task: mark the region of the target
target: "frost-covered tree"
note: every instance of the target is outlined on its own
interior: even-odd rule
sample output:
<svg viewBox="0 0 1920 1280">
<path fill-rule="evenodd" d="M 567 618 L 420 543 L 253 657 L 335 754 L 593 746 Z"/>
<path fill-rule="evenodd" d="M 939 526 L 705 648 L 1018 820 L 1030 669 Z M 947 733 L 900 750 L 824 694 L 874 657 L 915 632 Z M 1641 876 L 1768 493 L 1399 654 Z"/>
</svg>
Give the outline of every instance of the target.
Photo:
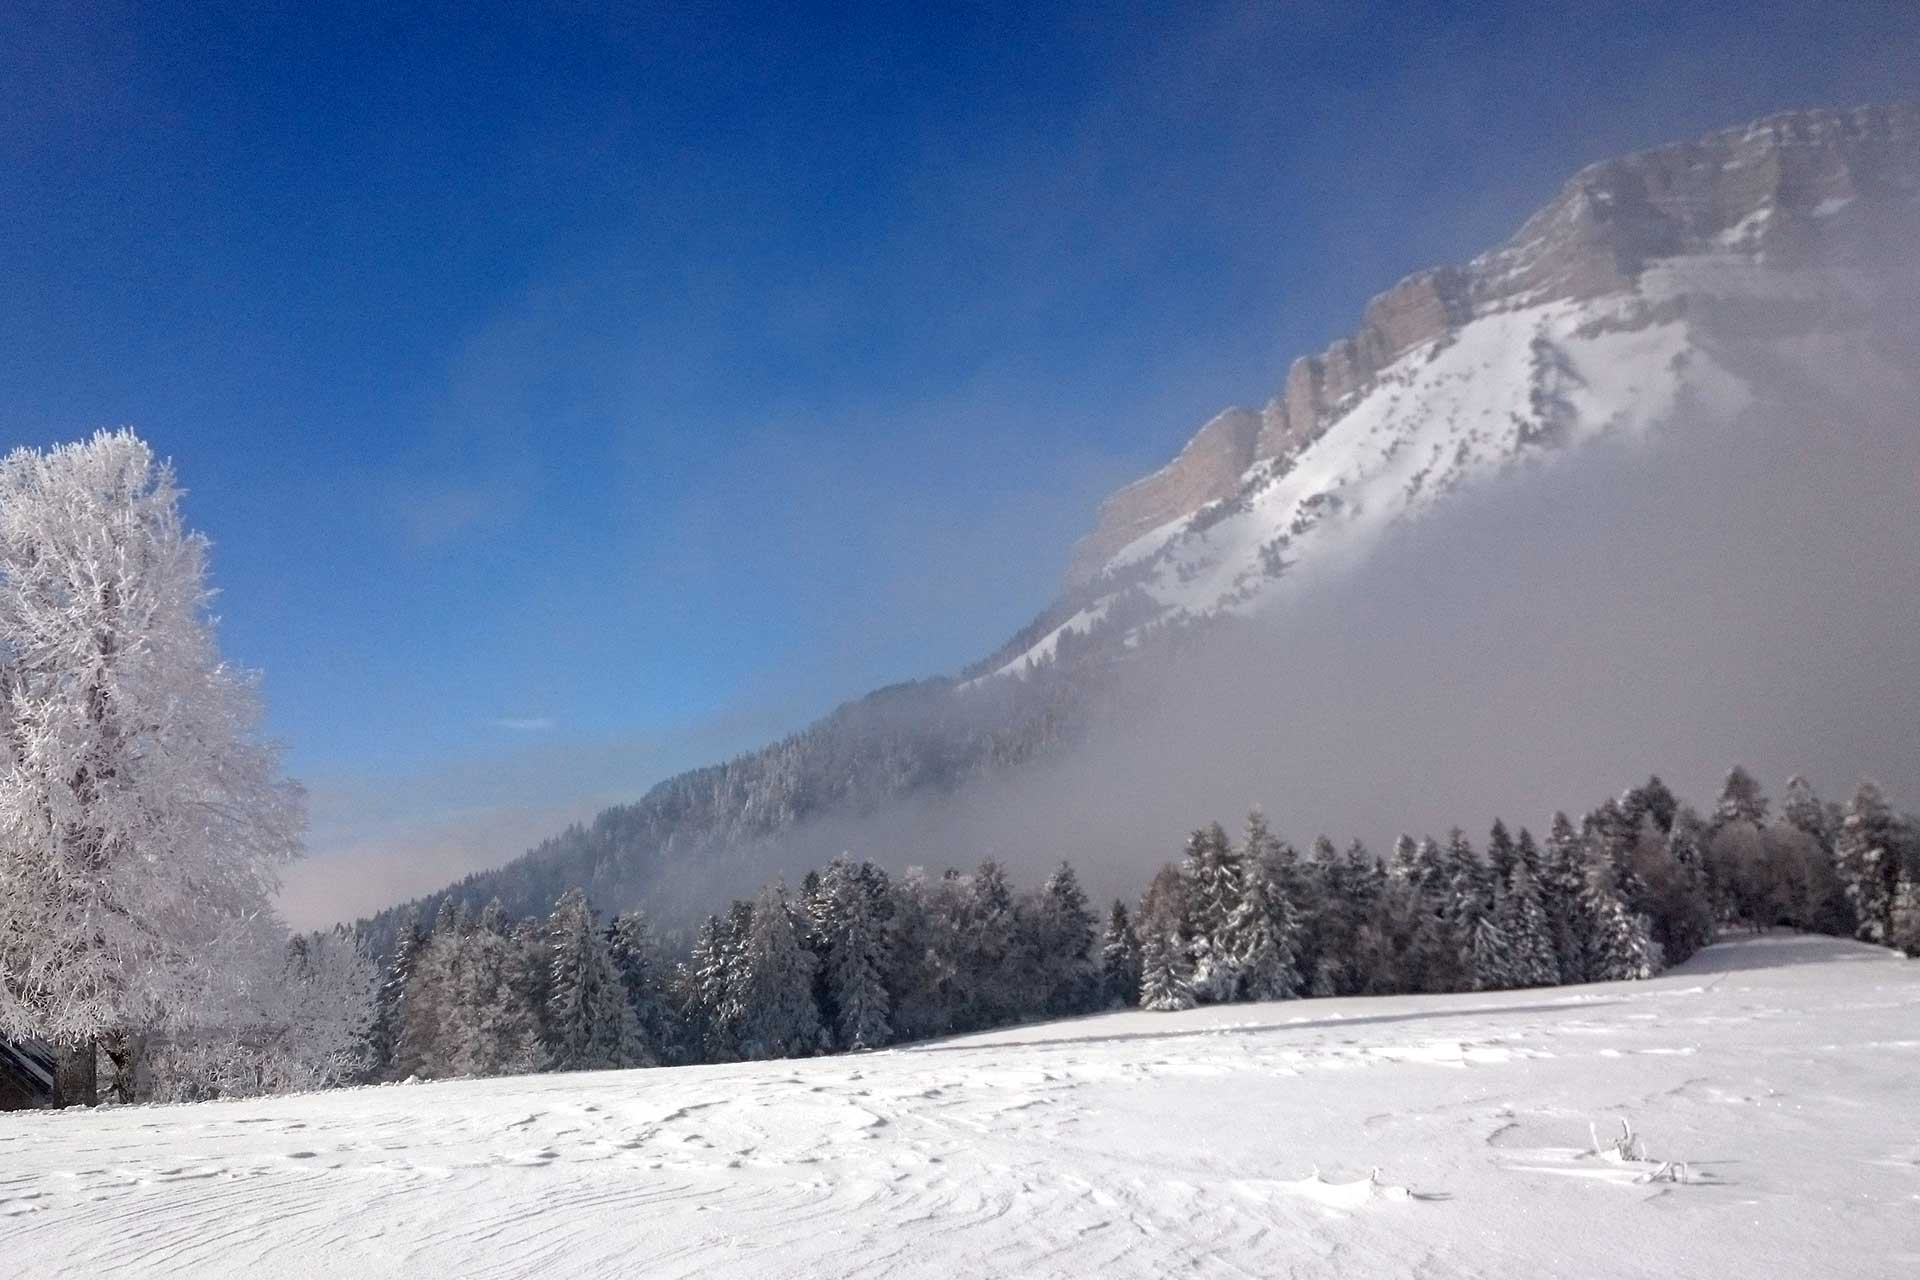
<svg viewBox="0 0 1920 1280">
<path fill-rule="evenodd" d="M 1715 827 L 1738 822 L 1760 828 L 1766 821 L 1769 805 L 1760 784 L 1741 766 L 1735 765 L 1726 776 L 1714 814 Z"/>
<path fill-rule="evenodd" d="M 427 936 L 419 921 L 417 910 L 409 909 L 397 933 L 392 958 L 376 997 L 374 1025 L 371 1037 L 372 1070 L 376 1077 L 386 1079 L 404 1079 L 396 1071 L 405 1014 L 406 990 L 411 979 L 416 957 L 425 945 Z"/>
<path fill-rule="evenodd" d="M 1564 811 L 1554 813 L 1541 857 L 1540 896 L 1552 927 L 1555 951 L 1559 964 L 1561 983 L 1586 982 L 1585 920 L 1581 901 L 1586 887 L 1586 868 L 1583 844 Z"/>
<path fill-rule="evenodd" d="M 253 679 L 218 658 L 206 575 L 207 541 L 184 527 L 173 474 L 138 437 L 124 431 L 45 451 L 19 449 L 0 460 L 0 1036 L 47 1039 L 90 1068 L 96 1043 L 111 1057 L 129 1055 L 131 1040 L 146 1030 L 192 1026 L 227 997 L 222 987 L 254 963 L 236 953 L 246 946 L 280 947 L 279 931 L 266 928 L 280 867 L 298 854 L 304 807 L 299 789 L 280 776 L 277 750 L 256 736 L 259 713 Z M 90 1071 L 83 1070 L 78 1087 L 90 1094 Z"/>
<path fill-rule="evenodd" d="M 1193 986 L 1195 997 L 1210 1001 L 1231 1000 L 1239 985 L 1240 973 L 1226 927 L 1245 890 L 1244 857 L 1217 822 L 1191 833 L 1184 852 L 1182 870 L 1187 882 L 1187 926 L 1193 963 Z"/>
<path fill-rule="evenodd" d="M 889 966 L 888 940 L 873 882 L 845 855 L 831 863 L 819 882 L 813 914 L 824 957 L 825 984 L 832 1003 L 834 1038 L 841 1049 L 878 1049 L 892 1039 L 891 1000 L 884 979 Z"/>
<path fill-rule="evenodd" d="M 809 1055 L 820 1047 L 822 1032 L 814 992 L 815 958 L 803 945 L 782 884 L 777 880 L 766 885 L 754 901 L 739 960 L 739 970 L 733 992 L 738 1007 L 740 1055 L 749 1060 Z"/>
<path fill-rule="evenodd" d="M 1516 976 L 1512 942 L 1505 925 L 1511 914 L 1505 890 L 1496 890 L 1494 905 L 1474 921 L 1470 944 L 1472 987 L 1478 991 L 1502 990 L 1521 985 Z"/>
<path fill-rule="evenodd" d="M 966 881 L 966 889 L 957 902 L 960 914 L 956 925 L 961 952 L 957 976 L 964 1024 L 970 1027 L 989 1027 L 1011 1019 L 1025 1007 L 1031 995 L 1018 968 L 1018 922 L 1013 892 L 1003 867 L 992 858 L 984 860 Z"/>
<path fill-rule="evenodd" d="M 1585 969 L 1586 981 L 1609 981 L 1650 978 L 1660 970 L 1661 962 L 1644 917 L 1634 915 L 1616 886 L 1611 867 L 1602 861 L 1596 861 L 1590 870 L 1582 904 L 1587 929 Z"/>
<path fill-rule="evenodd" d="M 1028 955 L 1024 957 L 1033 968 L 1031 979 L 1039 1011 L 1058 1016 L 1083 1012 L 1097 1004 L 1097 976 L 1090 952 L 1095 935 L 1095 922 L 1086 897 L 1071 866 L 1064 862 L 1051 874 L 1031 903 Z"/>
<path fill-rule="evenodd" d="M 600 931 L 595 928 L 592 910 L 582 890 L 574 889 L 561 897 L 548 920 L 547 933 L 551 960 L 546 1025 L 550 1069 L 561 1071 L 612 1069 L 654 1064 Z"/>
<path fill-rule="evenodd" d="M 1110 1008 L 1132 1007 L 1139 1002 L 1141 976 L 1141 951 L 1126 904 L 1117 898 L 1110 909 L 1101 947 L 1101 983 L 1104 1006 Z"/>
<path fill-rule="evenodd" d="M 1143 937 L 1141 949 L 1142 965 L 1140 1004 L 1143 1009 L 1155 1011 L 1175 1011 L 1192 1008 L 1195 1002 L 1192 980 L 1192 966 L 1178 937 L 1168 932 L 1156 930 Z"/>
<path fill-rule="evenodd" d="M 668 990 L 670 973 L 660 951 L 652 924 L 645 912 L 637 908 L 617 916 L 607 931 L 608 952 L 638 1023 L 647 1052 L 657 1062 L 673 1061 L 679 1057 L 679 1036 Z"/>
<path fill-rule="evenodd" d="M 1507 827 L 1501 819 L 1496 818 L 1490 831 L 1487 852 L 1487 861 L 1492 885 L 1503 885 L 1510 880 L 1514 865 L 1518 858 L 1518 850 Z"/>
<path fill-rule="evenodd" d="M 1646 783 L 1625 792 L 1618 803 L 1630 826 L 1636 829 L 1643 820 L 1652 824 L 1655 830 L 1663 835 L 1669 832 L 1679 808 L 1678 799 L 1658 775 L 1651 775 Z"/>
<path fill-rule="evenodd" d="M 1220 932 L 1221 948 L 1230 961 L 1237 985 L 1226 997 L 1254 1000 L 1288 999 L 1299 995 L 1303 986 L 1297 963 L 1298 919 L 1281 883 L 1278 863 L 1269 856 L 1248 861 L 1242 871 L 1241 892 Z"/>
<path fill-rule="evenodd" d="M 1862 782 L 1845 809 L 1835 843 L 1836 857 L 1848 899 L 1858 922 L 1858 936 L 1864 940 L 1884 943 L 1892 941 L 1904 867 L 1902 826 L 1875 782 Z"/>
<path fill-rule="evenodd" d="M 457 933 L 456 953 L 445 1016 L 446 1065 L 449 1075 L 490 1076 L 530 1072 L 542 1065 L 541 1022 L 524 980 L 524 964 L 519 944 L 512 935 L 502 907 L 497 898 L 483 910 L 474 929 Z"/>
<path fill-rule="evenodd" d="M 1560 981 L 1559 962 L 1554 948 L 1551 923 L 1540 901 L 1534 876 L 1524 859 L 1516 859 L 1507 886 L 1499 922 L 1508 942 L 1511 986 L 1528 987 L 1554 985 Z"/>
<path fill-rule="evenodd" d="M 888 931 L 892 964 L 888 979 L 893 1028 L 899 1037 L 912 1039 L 948 1033 L 959 1029 L 967 996 L 965 972 L 967 957 L 960 930 L 967 888 L 964 878 L 951 874 L 933 878 L 916 866 L 891 887 Z"/>
<path fill-rule="evenodd" d="M 195 1101 L 333 1087 L 361 1080 L 369 1066 L 377 970 L 356 939 L 344 930 L 294 937 L 276 959 L 271 944 L 278 927 L 265 921 L 257 944 L 235 954 L 234 963 L 249 966 L 221 990 L 220 1007 L 204 1010 L 197 1023 L 159 1033 L 150 1049 L 147 1068 L 151 1098 L 157 1101 Z"/>
</svg>

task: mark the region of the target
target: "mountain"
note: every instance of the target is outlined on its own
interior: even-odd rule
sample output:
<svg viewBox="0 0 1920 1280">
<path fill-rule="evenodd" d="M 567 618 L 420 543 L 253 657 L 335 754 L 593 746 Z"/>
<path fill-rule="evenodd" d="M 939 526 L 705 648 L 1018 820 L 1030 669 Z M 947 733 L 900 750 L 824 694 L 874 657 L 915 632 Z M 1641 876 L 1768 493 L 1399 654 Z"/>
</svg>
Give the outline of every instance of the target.
<svg viewBox="0 0 1920 1280">
<path fill-rule="evenodd" d="M 1465 496 L 1567 467 L 1600 442 L 1658 438 L 1682 422 L 1731 421 L 1791 385 L 1894 385 L 1893 400 L 1910 405 L 1912 360 L 1883 341 L 1920 311 L 1914 264 L 1920 244 L 1920 107 L 1795 112 L 1585 168 L 1505 243 L 1463 265 L 1418 273 L 1370 301 L 1357 331 L 1292 364 L 1278 392 L 1260 409 L 1229 408 L 1205 424 L 1172 463 L 1110 496 L 1075 553 L 1059 600 L 997 651 L 959 675 L 884 689 L 763 750 L 682 775 L 555 837 L 502 869 L 473 876 L 412 906 L 429 914 L 448 896 L 478 906 L 496 895 L 513 914 L 544 911 L 559 892 L 579 884 L 607 911 L 642 902 L 671 921 L 712 908 L 773 870 L 824 859 L 847 828 L 910 797 L 947 797 L 960 806 L 975 786 L 1066 754 L 1201 637 L 1254 616 L 1282 616 L 1303 590 L 1348 576 L 1394 536 L 1417 543 L 1427 515 L 1469 506 Z M 368 923 L 377 946 L 391 936 L 398 908 Z"/>
<path fill-rule="evenodd" d="M 1726 344 L 1863 328 L 1886 288 L 1878 270 L 1889 244 L 1911 246 L 1920 191 L 1920 107 L 1796 112 L 1587 167 L 1503 245 L 1466 264 L 1417 273 L 1370 301 L 1357 332 L 1291 364 L 1283 388 L 1262 409 L 1228 408 L 1205 425 L 1170 464 L 1107 498 L 1095 528 L 1078 544 L 1053 624 L 1005 648 L 984 669 L 1007 674 L 1051 658 L 1059 647 L 1197 614 L 1268 609 L 1297 582 L 1350 561 L 1383 529 L 1498 471 L 1605 436 L 1656 430 L 1681 405 L 1727 415 L 1738 411 L 1748 387 Z"/>
</svg>

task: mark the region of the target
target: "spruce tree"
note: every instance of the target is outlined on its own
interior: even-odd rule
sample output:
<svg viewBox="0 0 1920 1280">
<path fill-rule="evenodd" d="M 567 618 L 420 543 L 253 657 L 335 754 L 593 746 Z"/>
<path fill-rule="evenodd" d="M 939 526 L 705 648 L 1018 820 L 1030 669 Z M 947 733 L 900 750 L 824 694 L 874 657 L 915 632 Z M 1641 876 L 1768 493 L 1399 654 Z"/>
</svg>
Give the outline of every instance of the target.
<svg viewBox="0 0 1920 1280">
<path fill-rule="evenodd" d="M 519 956 L 500 902 L 495 898 L 482 913 L 474 930 L 461 939 L 448 1031 L 455 1075 L 491 1076 L 535 1070 L 541 1064 L 540 1029 L 535 1013 L 519 981 Z"/>
<path fill-rule="evenodd" d="M 884 977 L 888 967 L 887 940 L 870 882 L 845 855 L 831 863 L 819 883 L 816 927 L 824 947 L 825 985 L 833 1003 L 835 1041 L 841 1048 L 857 1050 L 879 1048 L 892 1039 L 891 1004 Z"/>
<path fill-rule="evenodd" d="M 1520 985 L 1516 978 L 1512 943 L 1504 922 L 1511 913 L 1504 890 L 1496 890 L 1492 907 L 1475 920 L 1470 942 L 1472 986 L 1477 991 L 1503 990 Z"/>
<path fill-rule="evenodd" d="M 1584 915 L 1581 901 L 1586 887 L 1586 870 L 1581 841 L 1565 812 L 1555 812 L 1541 857 L 1540 896 L 1552 928 L 1555 951 L 1563 984 L 1587 982 Z"/>
<path fill-rule="evenodd" d="M 1863 940 L 1885 944 L 1894 939 L 1896 908 L 1899 904 L 1904 861 L 1900 825 L 1876 783 L 1863 781 L 1845 810 L 1835 843 L 1836 855 L 1846 895 L 1858 920 L 1857 935 Z"/>
<path fill-rule="evenodd" d="M 1176 936 L 1157 931 L 1145 936 L 1142 941 L 1142 970 L 1140 1004 L 1143 1009 L 1155 1011 L 1177 1011 L 1191 1008 L 1196 1004 L 1191 975 L 1192 969 L 1184 948 Z"/>
<path fill-rule="evenodd" d="M 1104 1006 L 1110 1008 L 1131 1007 L 1139 1003 L 1142 961 L 1140 945 L 1135 935 L 1128 910 L 1124 902 L 1116 899 L 1111 907 L 1101 947 L 1101 981 Z"/>
<path fill-rule="evenodd" d="M 397 1071 L 401 1037 L 405 1014 L 405 994 L 412 975 L 415 957 L 425 942 L 426 935 L 419 922 L 417 910 L 409 908 L 397 932 L 393 954 L 376 998 L 374 1029 L 372 1036 L 372 1070 L 376 1079 L 404 1079 Z"/>
<path fill-rule="evenodd" d="M 1095 922 L 1086 897 L 1071 866 L 1064 862 L 1047 879 L 1036 902 L 1035 959 L 1037 985 L 1042 989 L 1045 1012 L 1062 1015 L 1087 1011 L 1097 1002 L 1098 984 L 1090 952 L 1095 935 Z"/>
<path fill-rule="evenodd" d="M 1227 923 L 1244 891 L 1244 859 L 1217 822 L 1191 833 L 1185 850 L 1182 871 L 1188 883 L 1188 924 L 1193 961 L 1193 987 L 1196 998 L 1211 1001 L 1231 1000 L 1239 982 L 1239 972 L 1230 942 L 1226 936 Z"/>
<path fill-rule="evenodd" d="M 1594 861 L 1582 899 L 1587 928 L 1585 970 L 1585 981 L 1609 981 L 1651 978 L 1661 965 L 1644 917 L 1634 916 L 1615 884 L 1611 868 L 1603 861 Z"/>
<path fill-rule="evenodd" d="M 1513 868 L 1518 856 L 1518 851 L 1506 826 L 1501 819 L 1496 818 L 1490 831 L 1487 852 L 1487 862 L 1493 885 L 1504 885 L 1511 879 Z"/>
<path fill-rule="evenodd" d="M 610 925 L 607 934 L 608 953 L 639 1026 L 645 1051 L 657 1062 L 673 1061 L 679 1057 L 678 1030 L 668 990 L 669 971 L 661 955 L 650 919 L 638 907 L 619 916 Z"/>
<path fill-rule="evenodd" d="M 749 1060 L 806 1055 L 820 1047 L 822 1029 L 814 996 L 815 959 L 800 943 L 800 933 L 781 884 L 777 879 L 765 886 L 753 903 L 740 958 L 735 998 L 738 1008 L 740 1053 Z"/>
<path fill-rule="evenodd" d="M 560 1071 L 613 1069 L 653 1063 L 643 1042 L 639 1026 L 608 952 L 603 934 L 594 927 L 593 913 L 583 891 L 576 888 L 561 897 L 549 918 L 547 931 L 551 962 L 546 1024 L 550 1069 Z"/>
<path fill-rule="evenodd" d="M 1735 764 L 1725 779 L 1714 816 L 1714 824 L 1716 828 L 1732 823 L 1743 822 L 1757 828 L 1765 824 L 1768 811 L 1768 802 L 1759 783 L 1741 766 Z"/>
<path fill-rule="evenodd" d="M 1238 988 L 1226 997 L 1254 1000 L 1288 999 L 1299 995 L 1302 984 L 1296 961 L 1297 919 L 1272 858 L 1262 858 L 1245 866 L 1241 894 L 1222 930 L 1223 943 L 1238 979 Z"/>
<path fill-rule="evenodd" d="M 1511 985 L 1517 987 L 1549 986 L 1560 982 L 1560 967 L 1553 943 L 1551 922 L 1539 899 L 1536 882 L 1526 862 L 1516 858 L 1504 898 L 1504 914 L 1499 921 L 1508 941 Z"/>
</svg>

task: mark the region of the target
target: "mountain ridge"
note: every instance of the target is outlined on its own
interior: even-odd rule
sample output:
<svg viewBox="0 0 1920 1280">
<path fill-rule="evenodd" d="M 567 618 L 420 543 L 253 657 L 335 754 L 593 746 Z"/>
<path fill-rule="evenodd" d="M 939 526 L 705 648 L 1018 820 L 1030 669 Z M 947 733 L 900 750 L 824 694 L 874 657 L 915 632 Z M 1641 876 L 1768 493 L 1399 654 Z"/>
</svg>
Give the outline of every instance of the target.
<svg viewBox="0 0 1920 1280">
<path fill-rule="evenodd" d="M 1368 300 L 1356 331 L 1290 363 L 1280 390 L 1259 410 L 1231 405 L 1204 424 L 1176 458 L 1104 499 L 1093 528 L 1075 546 L 1064 582 L 1068 595 L 1087 585 L 1115 553 L 1144 533 L 1235 494 L 1248 467 L 1298 451 L 1316 440 L 1343 406 L 1402 355 L 1499 309 L 1594 297 L 1633 287 L 1649 260 L 1734 245 L 1781 255 L 1804 251 L 1805 222 L 1826 204 L 1920 189 L 1920 104 L 1780 112 L 1688 142 L 1671 143 L 1592 163 L 1569 177 L 1551 202 L 1529 217 L 1507 241 L 1462 265 L 1427 268 L 1407 276 Z M 1712 242 L 1738 232 L 1731 245 Z"/>
<path fill-rule="evenodd" d="M 1289 585 L 1352 563 L 1378 532 L 1492 473 L 1556 456 L 1589 439 L 1648 433 L 1686 407 L 1733 413 L 1749 392 L 1742 370 L 1800 334 L 1848 330 L 1874 297 L 1868 250 L 1882 238 L 1909 253 L 1920 233 L 1920 107 L 1903 105 L 1788 113 L 1582 168 L 1506 242 L 1467 263 L 1411 275 L 1367 303 L 1360 331 L 1292 363 L 1280 391 L 1260 410 L 1230 408 L 1206 422 L 1173 462 L 1109 497 L 1095 531 L 1111 529 L 1090 572 L 1084 539 L 1062 595 L 1001 648 L 959 674 L 882 689 L 765 748 L 671 778 L 495 870 L 479 873 L 410 905 L 428 914 L 449 898 L 477 907 L 497 895 L 512 915 L 542 913 L 560 890 L 583 886 L 604 910 L 644 902 L 671 923 L 709 909 L 730 893 L 748 892 L 797 829 L 826 818 L 855 820 L 915 794 L 954 795 L 973 782 L 1063 751 L 1083 736 L 1094 712 L 1126 694 L 1128 665 L 1177 650 L 1183 635 L 1209 621 L 1273 606 Z M 380 950 L 408 904 L 363 922 Z"/>
</svg>

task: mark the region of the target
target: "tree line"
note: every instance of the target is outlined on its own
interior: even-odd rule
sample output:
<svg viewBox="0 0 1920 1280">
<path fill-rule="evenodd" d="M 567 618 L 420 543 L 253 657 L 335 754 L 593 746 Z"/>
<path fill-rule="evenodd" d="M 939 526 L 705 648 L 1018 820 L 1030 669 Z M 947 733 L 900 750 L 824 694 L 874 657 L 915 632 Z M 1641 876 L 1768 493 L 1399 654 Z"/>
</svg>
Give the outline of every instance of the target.
<svg viewBox="0 0 1920 1280">
<path fill-rule="evenodd" d="M 582 891 L 565 894 L 547 919 L 510 922 L 496 902 L 477 913 L 445 902 L 433 924 L 409 923 L 381 983 L 367 1061 L 370 1078 L 391 1079 L 735 1061 L 865 1049 L 1039 1019 L 1134 1007 L 1157 1011 L 1244 1000 L 1505 989 L 1648 978 L 1711 942 L 1720 928 L 1786 926 L 1920 949 L 1920 821 L 1894 813 L 1874 785 L 1863 785 L 1845 806 L 1822 803 L 1802 779 L 1791 780 L 1777 816 L 1756 781 L 1736 767 L 1710 815 L 1683 806 L 1656 776 L 1574 820 L 1555 813 L 1543 838 L 1496 820 L 1481 846 L 1456 829 L 1443 840 L 1401 837 L 1383 858 L 1356 841 L 1341 850 L 1323 836 L 1299 852 L 1255 812 L 1236 841 L 1217 823 L 1196 830 L 1133 906 L 1118 900 L 1098 919 L 1069 864 L 1023 892 L 991 858 L 970 872 L 889 874 L 875 863 L 842 856 L 789 892 L 779 880 L 703 921 L 683 956 L 668 957 L 643 911 L 626 912 L 599 926 Z"/>
</svg>

